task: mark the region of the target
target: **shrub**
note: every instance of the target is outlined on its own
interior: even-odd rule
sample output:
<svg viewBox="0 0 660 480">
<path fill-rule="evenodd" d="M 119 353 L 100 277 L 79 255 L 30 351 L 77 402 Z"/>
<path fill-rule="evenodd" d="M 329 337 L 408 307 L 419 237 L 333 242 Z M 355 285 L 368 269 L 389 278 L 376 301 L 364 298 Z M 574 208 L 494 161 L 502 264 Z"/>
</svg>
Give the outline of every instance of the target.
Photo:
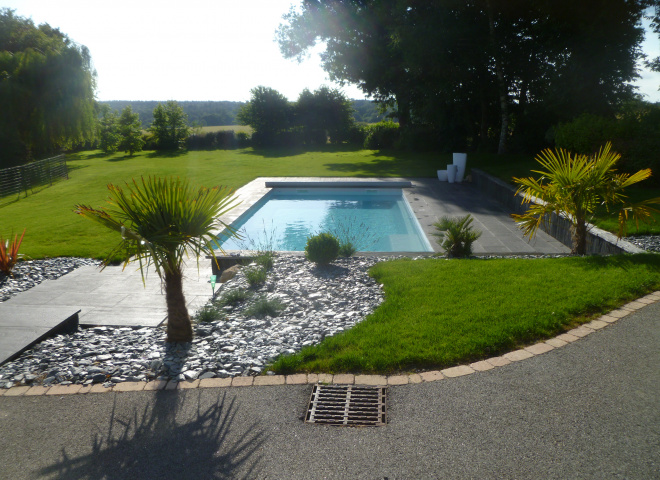
<svg viewBox="0 0 660 480">
<path fill-rule="evenodd" d="M 339 254 L 340 244 L 338 239 L 332 234 L 325 232 L 308 238 L 305 250 L 306 258 L 311 261 L 319 265 L 326 265 L 337 259 Z"/>
<path fill-rule="evenodd" d="M 284 310 L 285 306 L 278 298 L 269 298 L 265 295 L 261 295 L 247 308 L 243 312 L 244 315 L 249 317 L 251 316 L 259 318 L 262 318 L 266 316 L 274 317 L 278 316 L 281 311 Z"/>
<path fill-rule="evenodd" d="M 357 251 L 356 247 L 349 241 L 350 242 L 341 243 L 339 250 L 339 256 L 347 258 L 353 256 Z"/>
<path fill-rule="evenodd" d="M 473 230 L 471 224 L 473 219 L 470 214 L 459 218 L 442 217 L 440 221 L 433 224 L 439 232 L 432 235 L 439 237 L 438 243 L 443 249 L 448 257 L 456 258 L 469 257 L 472 253 L 472 243 L 480 237 L 482 232 Z"/>
<path fill-rule="evenodd" d="M 224 314 L 213 304 L 206 304 L 196 313 L 194 317 L 194 321 L 199 322 L 211 322 L 219 320 L 224 318 Z"/>
<path fill-rule="evenodd" d="M 606 140 L 615 137 L 616 124 L 616 120 L 585 113 L 569 122 L 558 124 L 554 129 L 555 143 L 557 147 L 575 152 L 581 154 L 587 154 L 597 150 L 600 145 L 604 144 Z"/>
<path fill-rule="evenodd" d="M 237 146 L 240 148 L 244 148 L 250 146 L 251 142 L 251 139 L 249 134 L 245 132 L 240 132 L 236 133 Z"/>
<path fill-rule="evenodd" d="M 9 244 L 9 239 L 5 240 L 0 235 L 0 271 L 9 276 L 11 273 L 20 255 L 18 252 L 20 248 L 25 232 L 24 230 L 19 240 L 17 235 L 15 235 L 14 240 Z"/>
<path fill-rule="evenodd" d="M 369 149 L 382 149 L 393 148 L 396 144 L 399 138 L 399 125 L 390 120 L 377 123 L 366 127 L 366 135 L 364 144 L 364 148 Z"/>
<path fill-rule="evenodd" d="M 241 288 L 236 289 L 227 290 L 219 297 L 214 301 L 214 304 L 219 307 L 225 306 L 229 305 L 234 306 L 244 301 L 248 300 L 251 296 L 251 292 Z"/>
<path fill-rule="evenodd" d="M 650 181 L 656 184 L 660 184 L 660 157 L 658 153 L 660 149 L 660 104 L 631 103 L 621 110 L 616 118 L 609 118 L 588 114 L 584 114 L 569 122 L 560 124 L 554 127 L 554 137 L 556 147 L 574 152 L 578 154 L 591 154 L 610 140 L 614 149 L 620 153 L 622 157 L 617 167 L 626 172 L 631 173 L 641 169 L 650 168 L 657 174 L 652 176 Z"/>
<path fill-rule="evenodd" d="M 237 141 L 235 133 L 233 130 L 222 130 L 214 132 L 210 132 L 202 134 L 195 134 L 188 137 L 186 145 L 189 150 L 233 149 L 237 147 Z"/>
<path fill-rule="evenodd" d="M 349 128 L 348 135 L 348 140 L 347 138 L 349 144 L 361 147 L 365 145 L 366 133 L 368 127 L 364 125 L 354 124 Z"/>
<path fill-rule="evenodd" d="M 250 286 L 253 287 L 263 284 L 267 278 L 267 269 L 260 267 L 250 267 L 244 269 L 244 273 L 247 281 Z"/>
</svg>

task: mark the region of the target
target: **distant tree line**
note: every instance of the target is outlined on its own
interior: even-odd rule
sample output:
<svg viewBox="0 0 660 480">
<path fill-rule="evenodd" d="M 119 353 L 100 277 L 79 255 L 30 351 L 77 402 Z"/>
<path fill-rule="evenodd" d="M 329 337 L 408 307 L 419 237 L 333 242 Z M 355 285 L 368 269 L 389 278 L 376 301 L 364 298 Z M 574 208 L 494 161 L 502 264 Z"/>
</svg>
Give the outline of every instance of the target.
<svg viewBox="0 0 660 480">
<path fill-rule="evenodd" d="M 189 126 L 225 126 L 237 124 L 236 115 L 245 102 L 219 101 L 183 101 L 178 103 L 188 118 Z M 127 106 L 131 107 L 133 111 L 139 115 L 144 130 L 153 122 L 153 111 L 160 102 L 156 101 L 103 101 L 102 105 L 107 105 L 113 110 L 120 112 Z M 355 121 L 359 123 L 375 123 L 384 119 L 384 114 L 379 112 L 379 107 L 371 100 L 351 100 L 354 113 Z"/>
</svg>

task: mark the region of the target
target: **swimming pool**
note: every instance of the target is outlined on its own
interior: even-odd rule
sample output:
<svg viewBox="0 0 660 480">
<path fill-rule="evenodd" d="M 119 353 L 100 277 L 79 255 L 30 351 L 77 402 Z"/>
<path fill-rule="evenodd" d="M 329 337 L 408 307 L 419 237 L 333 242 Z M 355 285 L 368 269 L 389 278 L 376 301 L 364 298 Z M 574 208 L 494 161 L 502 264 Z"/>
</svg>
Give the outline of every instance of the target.
<svg viewBox="0 0 660 480">
<path fill-rule="evenodd" d="M 220 246 L 225 250 L 240 250 L 271 249 L 278 251 L 304 251 L 308 236 L 327 231 L 335 234 L 338 238 L 352 241 L 359 251 L 376 252 L 429 252 L 433 251 L 400 188 L 274 188 L 233 223 L 232 227 L 240 233 L 243 239 L 228 238 L 222 235 L 218 236 Z"/>
</svg>

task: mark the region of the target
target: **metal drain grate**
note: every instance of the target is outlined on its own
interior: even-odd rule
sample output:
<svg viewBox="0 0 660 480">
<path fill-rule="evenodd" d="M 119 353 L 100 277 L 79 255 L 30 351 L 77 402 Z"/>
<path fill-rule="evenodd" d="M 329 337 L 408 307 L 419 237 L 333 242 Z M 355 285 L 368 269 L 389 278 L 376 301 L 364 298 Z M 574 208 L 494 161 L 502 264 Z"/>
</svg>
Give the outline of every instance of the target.
<svg viewBox="0 0 660 480">
<path fill-rule="evenodd" d="M 386 387 L 378 386 L 338 385 L 323 385 L 317 384 L 313 388 L 305 419 L 305 423 L 310 423 L 343 426 L 381 426 L 386 424 Z"/>
</svg>

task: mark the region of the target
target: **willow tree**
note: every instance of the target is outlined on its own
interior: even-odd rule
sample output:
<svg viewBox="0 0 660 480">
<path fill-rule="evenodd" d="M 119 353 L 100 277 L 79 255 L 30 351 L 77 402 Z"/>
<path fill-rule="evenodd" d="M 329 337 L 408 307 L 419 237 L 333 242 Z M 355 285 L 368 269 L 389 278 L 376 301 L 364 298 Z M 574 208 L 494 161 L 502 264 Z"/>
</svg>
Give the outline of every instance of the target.
<svg viewBox="0 0 660 480">
<path fill-rule="evenodd" d="M 162 179 L 153 177 L 143 178 L 139 181 L 134 179 L 131 184 L 126 183 L 124 188 L 109 184 L 110 197 L 108 201 L 110 207 L 98 209 L 78 204 L 74 212 L 99 223 L 120 234 L 121 238 L 108 258 L 118 254 L 125 256 L 124 267 L 133 260 L 138 262 L 144 280 L 144 272 L 151 265 L 165 284 L 167 312 L 167 342 L 190 342 L 193 336 L 192 326 L 183 291 L 183 266 L 185 257 L 194 256 L 197 262 L 203 251 L 215 257 L 213 247 L 214 233 L 223 228 L 230 228 L 219 218 L 236 205 L 231 190 L 222 187 L 204 188 L 194 188 L 186 181 L 175 178 Z"/>
<path fill-rule="evenodd" d="M 71 41 L 65 34 L 47 24 L 36 26 L 31 20 L 16 16 L 11 9 L 1 9 L 0 14 L 0 112 L 0 143 L 3 147 L 0 151 L 0 166 L 20 164 L 32 159 L 93 138 L 96 122 L 94 92 L 96 74 L 92 67 L 88 49 Z"/>
</svg>

